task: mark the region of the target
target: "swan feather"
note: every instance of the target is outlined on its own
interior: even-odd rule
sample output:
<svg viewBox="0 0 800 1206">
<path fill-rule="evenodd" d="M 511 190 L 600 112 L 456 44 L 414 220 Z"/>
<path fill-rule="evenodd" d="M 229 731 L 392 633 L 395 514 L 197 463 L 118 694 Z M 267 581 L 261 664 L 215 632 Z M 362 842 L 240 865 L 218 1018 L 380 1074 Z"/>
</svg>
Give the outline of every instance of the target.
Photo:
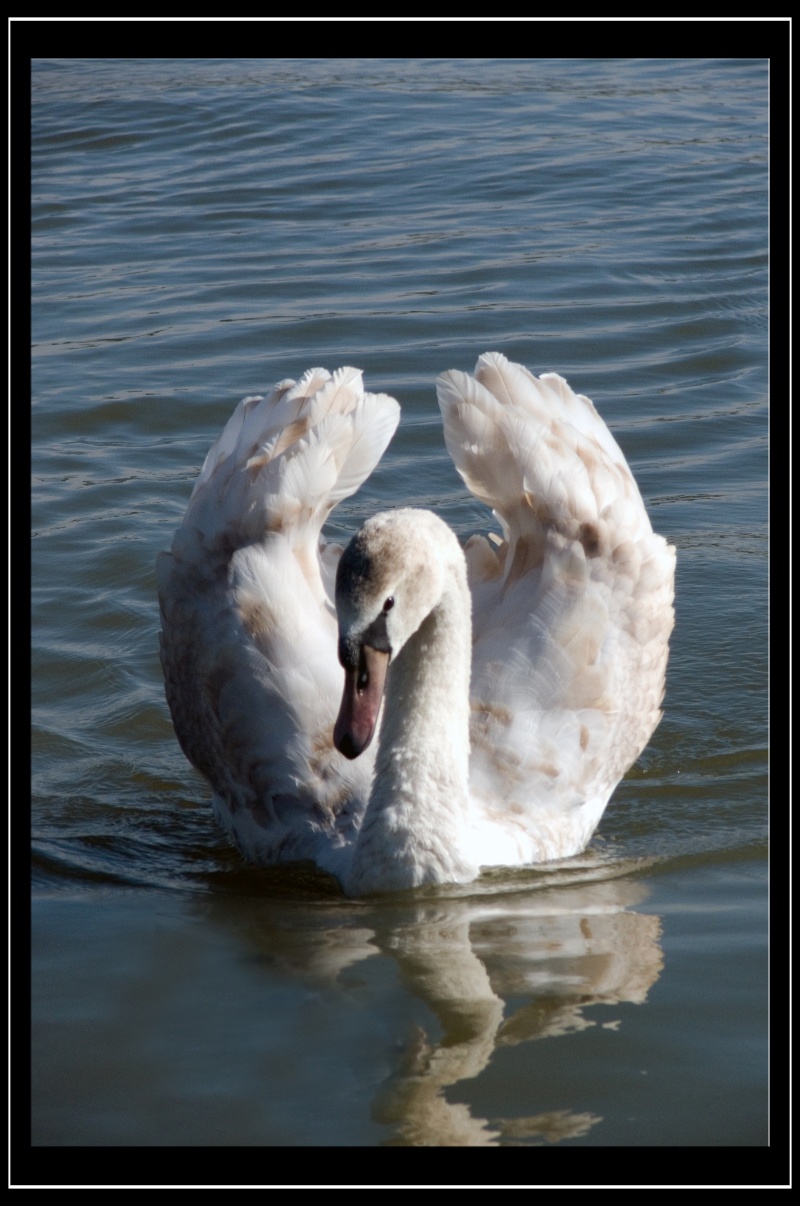
<svg viewBox="0 0 800 1206">
<path fill-rule="evenodd" d="M 466 486 L 493 511 L 503 534 L 474 535 L 462 551 L 449 528 L 429 512 L 401 509 L 368 520 L 345 551 L 320 537 L 331 508 L 356 491 L 380 459 L 399 422 L 399 407 L 392 397 L 365 392 L 360 371 L 311 369 L 298 381 L 282 380 L 267 398 L 250 395 L 239 404 L 205 460 L 171 550 L 158 558 L 162 662 L 170 711 L 183 752 L 211 783 L 215 816 L 246 857 L 262 864 L 309 858 L 338 877 L 350 894 L 475 878 L 481 866 L 535 863 L 573 855 L 587 844 L 618 781 L 643 749 L 660 718 L 673 609 L 675 550 L 654 533 L 627 461 L 591 402 L 552 372 L 538 377 L 495 352 L 480 356 L 473 376 L 450 370 L 436 382 L 447 448 Z M 388 663 L 385 705 L 361 726 L 369 747 L 347 733 L 373 665 Z"/>
</svg>

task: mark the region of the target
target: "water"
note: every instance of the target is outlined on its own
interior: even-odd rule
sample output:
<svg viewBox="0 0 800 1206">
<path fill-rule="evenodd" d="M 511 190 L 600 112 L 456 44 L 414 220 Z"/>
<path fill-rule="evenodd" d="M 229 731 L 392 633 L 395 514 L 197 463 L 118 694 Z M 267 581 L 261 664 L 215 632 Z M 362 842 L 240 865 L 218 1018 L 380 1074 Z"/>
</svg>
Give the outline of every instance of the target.
<svg viewBox="0 0 800 1206">
<path fill-rule="evenodd" d="M 33 64 L 33 1021 L 32 1141 L 35 1146 L 248 1145 L 764 1146 L 768 1138 L 766 1047 L 767 63 L 757 60 L 364 60 L 45 60 Z M 153 564 L 178 524 L 205 453 L 239 398 L 313 365 L 363 367 L 368 387 L 396 395 L 404 410 L 399 433 L 369 483 L 330 518 L 329 533 L 345 537 L 374 509 L 402 502 L 433 507 L 464 537 L 489 522 L 455 475 L 442 441 L 432 382 L 447 367 L 469 368 L 489 348 L 540 371 L 559 371 L 595 401 L 629 458 L 657 530 L 678 546 L 677 609 L 663 724 L 612 800 L 589 852 L 564 867 L 491 873 L 469 888 L 419 892 L 391 902 L 348 902 L 325 877 L 301 869 L 249 869 L 213 825 L 205 784 L 179 753 L 162 693 Z"/>
</svg>

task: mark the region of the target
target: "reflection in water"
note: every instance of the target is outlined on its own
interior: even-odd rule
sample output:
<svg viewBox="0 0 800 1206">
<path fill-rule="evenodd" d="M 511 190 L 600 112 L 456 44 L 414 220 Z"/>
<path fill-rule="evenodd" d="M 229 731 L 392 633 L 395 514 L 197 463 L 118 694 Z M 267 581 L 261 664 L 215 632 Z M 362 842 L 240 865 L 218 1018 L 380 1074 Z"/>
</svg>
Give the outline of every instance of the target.
<svg viewBox="0 0 800 1206">
<path fill-rule="evenodd" d="M 394 961 L 402 986 L 433 1013 L 441 1033 L 418 1026 L 405 1035 L 399 1060 L 372 1103 L 372 1119 L 393 1129 L 389 1143 L 419 1145 L 487 1145 L 559 1141 L 584 1135 L 601 1119 L 594 1114 L 564 1108 L 527 1117 L 490 1119 L 475 1116 L 467 1104 L 449 1101 L 444 1090 L 481 1075 L 497 1049 L 567 1034 L 599 1024 L 584 1015 L 588 1005 L 643 1002 L 662 967 L 659 918 L 630 911 L 647 893 L 637 880 L 614 879 L 502 896 L 447 897 L 444 893 L 410 905 L 387 898 L 376 905 L 332 907 L 325 929 L 305 929 L 299 912 L 281 912 L 279 924 L 271 907 L 268 926 L 246 935 L 270 964 L 316 985 L 336 982 L 344 970 L 380 953 Z M 223 897 L 216 898 L 213 912 L 228 913 Z"/>
</svg>

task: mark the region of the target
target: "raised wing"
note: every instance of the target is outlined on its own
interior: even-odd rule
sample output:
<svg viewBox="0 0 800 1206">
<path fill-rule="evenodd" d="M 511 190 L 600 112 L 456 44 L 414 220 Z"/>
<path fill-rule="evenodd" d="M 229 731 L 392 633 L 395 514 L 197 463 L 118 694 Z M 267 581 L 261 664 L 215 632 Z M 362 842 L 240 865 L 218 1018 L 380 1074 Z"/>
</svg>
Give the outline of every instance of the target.
<svg viewBox="0 0 800 1206">
<path fill-rule="evenodd" d="M 340 550 L 320 546 L 320 530 L 332 507 L 359 488 L 380 458 L 397 426 L 400 406 L 390 396 L 364 393 L 361 372 L 346 367 L 333 374 L 313 368 L 298 382 L 282 381 L 268 398 L 244 398 L 208 454 L 170 552 L 159 556 L 157 567 L 162 626 L 161 653 L 167 696 L 178 738 L 187 757 L 212 783 L 216 816 L 248 857 L 265 862 L 308 857 L 335 871 L 337 855 L 368 795 L 374 757 L 347 764 L 333 749 L 331 737 L 342 684 L 331 583 Z"/>
<path fill-rule="evenodd" d="M 505 811 L 523 857 L 532 861 L 574 854 L 588 841 L 617 782 L 641 752 L 660 719 L 672 613 L 675 550 L 653 532 L 638 489 L 622 453 L 589 399 L 574 393 L 563 378 L 551 373 L 538 378 L 494 352 L 480 357 L 474 377 L 452 370 L 437 382 L 448 450 L 469 489 L 493 510 L 504 532 L 502 541 L 473 537 L 467 546 L 474 613 L 470 786 L 474 801 L 490 813 Z"/>
</svg>

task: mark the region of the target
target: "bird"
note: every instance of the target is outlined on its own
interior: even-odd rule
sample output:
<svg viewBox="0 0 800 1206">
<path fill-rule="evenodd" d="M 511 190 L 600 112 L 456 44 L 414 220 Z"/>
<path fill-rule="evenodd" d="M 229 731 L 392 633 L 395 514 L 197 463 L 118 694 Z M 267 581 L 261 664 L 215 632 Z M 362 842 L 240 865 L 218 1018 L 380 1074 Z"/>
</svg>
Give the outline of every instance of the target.
<svg viewBox="0 0 800 1206">
<path fill-rule="evenodd" d="M 584 851 L 616 786 L 644 748 L 660 719 L 674 607 L 675 548 L 654 532 L 626 458 L 592 403 L 555 373 L 534 374 L 495 351 L 480 356 L 473 374 L 451 369 L 436 380 L 445 444 L 466 487 L 492 512 L 499 531 L 472 536 L 463 546 L 449 525 L 431 510 L 392 506 L 368 518 L 344 548 L 320 534 L 332 508 L 359 489 L 385 452 L 401 417 L 395 398 L 366 391 L 359 369 L 313 370 L 241 401 L 207 456 L 170 549 L 157 559 L 161 658 L 167 699 L 180 747 L 211 785 L 214 817 L 246 859 L 262 866 L 309 860 L 334 877 L 349 897 L 471 882 L 489 868 L 540 865 Z"/>
</svg>

